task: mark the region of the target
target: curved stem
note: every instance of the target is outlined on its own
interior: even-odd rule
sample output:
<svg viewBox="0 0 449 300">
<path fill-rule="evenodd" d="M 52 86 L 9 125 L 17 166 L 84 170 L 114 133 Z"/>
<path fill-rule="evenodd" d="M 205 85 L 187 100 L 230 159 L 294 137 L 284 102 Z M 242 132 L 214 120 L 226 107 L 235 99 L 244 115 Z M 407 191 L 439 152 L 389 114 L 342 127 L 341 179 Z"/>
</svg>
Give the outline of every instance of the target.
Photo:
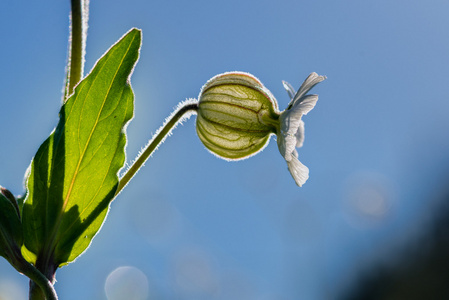
<svg viewBox="0 0 449 300">
<path fill-rule="evenodd" d="M 57 300 L 58 298 L 55 290 L 52 283 L 36 268 L 31 264 L 23 259 L 21 259 L 20 267 L 19 271 L 31 279 L 30 284 L 30 291 L 29 300 Z M 33 287 L 36 283 L 39 288 Z"/>
<path fill-rule="evenodd" d="M 190 114 L 186 117 L 188 118 L 192 112 L 196 112 L 198 109 L 198 103 L 187 102 L 183 105 L 177 110 L 168 118 L 164 124 L 156 133 L 141 153 L 120 179 L 115 195 L 115 196 L 119 194 L 122 189 L 123 189 L 151 155 L 154 151 L 165 139 L 170 133 L 173 128 L 181 121 L 186 118 L 185 114 Z"/>
</svg>

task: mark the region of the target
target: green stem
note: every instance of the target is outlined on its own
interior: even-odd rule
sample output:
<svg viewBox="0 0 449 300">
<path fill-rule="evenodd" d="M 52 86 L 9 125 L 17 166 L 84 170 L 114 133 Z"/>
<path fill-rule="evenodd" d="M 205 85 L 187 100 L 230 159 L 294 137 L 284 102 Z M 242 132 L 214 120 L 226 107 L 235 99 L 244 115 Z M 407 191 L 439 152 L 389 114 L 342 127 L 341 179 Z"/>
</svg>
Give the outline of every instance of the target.
<svg viewBox="0 0 449 300">
<path fill-rule="evenodd" d="M 20 266 L 17 270 L 22 273 L 31 279 L 30 284 L 30 289 L 29 300 L 57 300 L 58 298 L 55 290 L 52 283 L 36 268 L 31 264 L 22 258 L 20 261 Z"/>
<path fill-rule="evenodd" d="M 73 93 L 75 86 L 79 83 L 82 78 L 84 69 L 84 58 L 85 42 L 87 30 L 88 6 L 89 2 L 85 0 L 71 0 L 71 28 L 69 46 L 69 52 L 65 93 L 64 95 L 65 99 Z"/>
<path fill-rule="evenodd" d="M 189 103 L 186 103 L 176 111 L 168 118 L 164 124 L 153 137 L 142 152 L 128 169 L 124 175 L 120 179 L 118 187 L 115 195 L 118 195 L 121 191 L 128 183 L 154 151 L 165 139 L 169 134 L 174 127 L 185 118 L 185 114 L 195 112 L 198 110 L 198 103 L 187 102 Z"/>
</svg>

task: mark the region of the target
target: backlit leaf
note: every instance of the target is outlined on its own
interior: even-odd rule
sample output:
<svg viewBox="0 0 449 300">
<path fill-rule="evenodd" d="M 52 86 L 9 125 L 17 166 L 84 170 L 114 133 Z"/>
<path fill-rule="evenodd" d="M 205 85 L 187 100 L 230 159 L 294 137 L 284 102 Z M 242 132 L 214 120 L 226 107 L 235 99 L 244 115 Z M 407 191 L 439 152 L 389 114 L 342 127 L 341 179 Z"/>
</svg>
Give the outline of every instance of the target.
<svg viewBox="0 0 449 300">
<path fill-rule="evenodd" d="M 91 72 L 76 88 L 74 93 L 61 108 L 59 123 L 49 137 L 40 147 L 33 159 L 27 183 L 28 192 L 23 208 L 24 244 L 22 251 L 27 260 L 42 268 L 51 265 L 56 268 L 74 260 L 87 248 L 103 223 L 111 201 L 114 197 L 118 182 L 118 172 L 124 166 L 126 138 L 125 133 L 126 125 L 133 117 L 133 93 L 129 83 L 129 79 L 138 58 L 141 41 L 141 31 L 133 28 L 113 46 L 107 52 L 96 64 Z"/>
</svg>

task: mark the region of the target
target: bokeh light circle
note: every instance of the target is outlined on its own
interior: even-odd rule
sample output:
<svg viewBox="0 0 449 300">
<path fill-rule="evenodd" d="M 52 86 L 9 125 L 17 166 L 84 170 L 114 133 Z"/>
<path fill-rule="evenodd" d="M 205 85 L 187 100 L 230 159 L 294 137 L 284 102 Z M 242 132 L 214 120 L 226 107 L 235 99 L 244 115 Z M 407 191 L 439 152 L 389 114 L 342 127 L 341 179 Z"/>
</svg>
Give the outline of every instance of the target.
<svg viewBox="0 0 449 300">
<path fill-rule="evenodd" d="M 122 266 L 117 268 L 109 274 L 105 282 L 105 290 L 106 296 L 108 300 L 120 300 L 124 299 L 131 300 L 144 300 L 148 298 L 149 291 L 149 287 L 148 280 L 146 276 L 142 271 L 135 267 L 129 266 Z"/>
</svg>

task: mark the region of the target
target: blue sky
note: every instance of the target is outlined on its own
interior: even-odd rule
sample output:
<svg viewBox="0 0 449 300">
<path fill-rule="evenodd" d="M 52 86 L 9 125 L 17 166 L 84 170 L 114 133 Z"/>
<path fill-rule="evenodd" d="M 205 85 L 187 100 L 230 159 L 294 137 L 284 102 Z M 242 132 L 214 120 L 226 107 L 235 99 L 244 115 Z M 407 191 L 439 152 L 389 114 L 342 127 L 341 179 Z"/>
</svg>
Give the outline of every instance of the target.
<svg viewBox="0 0 449 300">
<path fill-rule="evenodd" d="M 112 299 L 121 292 L 111 290 L 113 280 L 122 273 L 143 283 L 133 290 L 147 299 L 333 299 L 354 283 L 360 271 L 397 258 L 397 249 L 424 231 L 437 204 L 432 200 L 445 183 L 449 160 L 449 84 L 449 34 L 449 2 L 441 0 L 421 1 L 329 1 L 260 0 L 256 1 L 190 1 L 98 0 L 91 3 L 86 61 L 86 74 L 105 51 L 133 26 L 143 30 L 143 43 L 140 59 L 132 77 L 135 100 L 135 117 L 128 127 L 128 161 L 132 160 L 181 100 L 197 97 L 202 85 L 215 74 L 235 70 L 249 72 L 258 77 L 276 97 L 282 110 L 290 101 L 280 82 L 285 79 L 297 89 L 311 71 L 329 77 L 313 89 L 320 97 L 316 108 L 305 117 L 306 139 L 299 158 L 310 170 L 310 179 L 301 189 L 295 185 L 273 139 L 263 152 L 245 161 L 229 162 L 218 159 L 205 150 L 195 132 L 195 116 L 178 127 L 113 203 L 107 220 L 88 251 L 75 262 L 58 270 L 56 288 L 61 299 Z M 22 193 L 23 175 L 37 149 L 57 123 L 66 61 L 69 1 L 56 1 L 52 3 L 5 1 L 0 12 L 1 45 L 0 50 L 0 87 L 1 114 L 0 183 L 16 194 Z M 26 299 L 27 281 L 2 259 L 0 263 L 0 299 Z"/>
</svg>

